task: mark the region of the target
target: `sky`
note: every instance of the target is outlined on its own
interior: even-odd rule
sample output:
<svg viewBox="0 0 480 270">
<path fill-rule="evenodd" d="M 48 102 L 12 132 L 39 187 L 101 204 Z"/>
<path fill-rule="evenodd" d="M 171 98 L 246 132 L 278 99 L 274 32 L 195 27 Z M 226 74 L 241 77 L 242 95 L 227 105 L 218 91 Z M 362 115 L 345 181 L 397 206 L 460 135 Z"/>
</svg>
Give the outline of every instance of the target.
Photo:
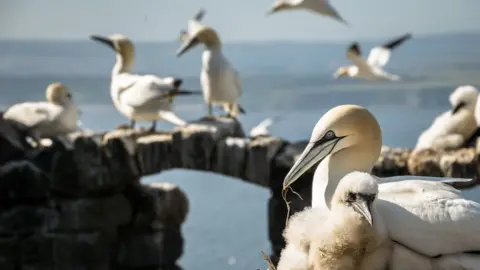
<svg viewBox="0 0 480 270">
<path fill-rule="evenodd" d="M 304 11 L 292 11 L 266 16 L 266 12 L 275 0 L 93 0 L 0 0 L 0 40 L 22 39 L 33 40 L 84 40 L 91 34 L 99 34 L 106 35 L 114 33 L 121 33 L 136 41 L 171 41 L 176 40 L 181 29 L 186 28 L 188 19 L 194 15 L 200 7 L 208 10 L 203 22 L 217 29 L 223 42 L 262 41 L 286 40 L 291 41 L 334 41 L 372 39 L 391 37 L 408 31 L 416 35 L 463 32 L 480 32 L 480 25 L 477 18 L 480 7 L 480 0 L 331 0 L 332 4 L 345 19 L 350 22 L 351 27 L 345 26 L 331 19 Z"/>
</svg>

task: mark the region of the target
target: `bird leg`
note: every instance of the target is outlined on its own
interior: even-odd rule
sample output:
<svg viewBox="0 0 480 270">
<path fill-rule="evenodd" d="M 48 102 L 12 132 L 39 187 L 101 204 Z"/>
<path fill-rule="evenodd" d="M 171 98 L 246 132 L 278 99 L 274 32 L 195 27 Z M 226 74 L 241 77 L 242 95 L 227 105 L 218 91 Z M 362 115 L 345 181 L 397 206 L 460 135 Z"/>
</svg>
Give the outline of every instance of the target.
<svg viewBox="0 0 480 270">
<path fill-rule="evenodd" d="M 131 120 L 130 124 L 130 128 L 133 129 L 134 129 L 135 125 L 135 120 Z"/>
<path fill-rule="evenodd" d="M 148 131 L 151 132 L 155 132 L 156 128 L 156 122 L 158 121 L 154 120 L 152 123 L 152 125 Z"/>
<path fill-rule="evenodd" d="M 212 104 L 210 103 L 208 103 L 208 113 L 206 117 L 206 118 L 213 119 L 213 111 Z"/>
</svg>

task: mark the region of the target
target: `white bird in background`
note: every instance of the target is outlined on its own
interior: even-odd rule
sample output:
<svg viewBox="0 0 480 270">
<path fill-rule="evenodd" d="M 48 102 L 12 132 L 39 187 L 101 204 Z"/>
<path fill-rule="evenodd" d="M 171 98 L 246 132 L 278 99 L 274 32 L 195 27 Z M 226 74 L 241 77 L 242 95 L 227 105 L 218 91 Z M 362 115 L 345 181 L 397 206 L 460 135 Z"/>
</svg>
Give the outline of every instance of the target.
<svg viewBox="0 0 480 270">
<path fill-rule="evenodd" d="M 383 45 L 372 48 L 366 60 L 362 56 L 360 45 L 356 42 L 352 43 L 347 50 L 346 57 L 354 64 L 346 67 L 341 67 L 334 73 L 333 77 L 337 79 L 338 78 L 344 76 L 363 79 L 370 81 L 388 80 L 395 81 L 401 80 L 399 76 L 392 74 L 386 72 L 383 68 L 388 62 L 390 58 L 391 52 L 393 50 L 399 46 L 407 40 L 411 38 L 411 34 L 407 33 L 384 44 Z"/>
<path fill-rule="evenodd" d="M 229 117 L 236 117 L 240 113 L 245 113 L 242 107 L 237 103 L 242 93 L 242 89 L 238 72 L 232 66 L 222 52 L 222 45 L 219 37 L 216 31 L 212 28 L 200 23 L 205 13 L 205 10 L 200 10 L 188 24 L 188 31 L 182 30 L 180 34 L 180 38 L 183 42 L 182 46 L 177 51 L 177 57 L 179 57 L 192 48 L 201 43 L 206 46 L 202 55 L 202 68 L 200 76 L 204 99 L 208 106 L 208 115 L 212 117 L 212 106 L 215 104 L 221 105 L 227 112 Z"/>
<path fill-rule="evenodd" d="M 436 177 L 408 176 L 383 178 L 375 177 L 379 186 L 377 209 L 388 229 L 390 239 L 395 243 L 411 251 L 412 255 L 407 261 L 412 264 L 416 261 L 427 262 L 434 257 L 448 255 L 452 257 L 451 262 L 464 263 L 457 260 L 460 255 L 480 264 L 480 258 L 466 253 L 480 250 L 480 204 L 462 198 L 460 191 L 441 181 L 450 182 L 464 182 L 469 180 Z M 365 108 L 355 105 L 341 105 L 330 110 L 320 118 L 313 130 L 310 142 L 284 179 L 284 190 L 315 164 L 319 164 L 315 172 L 312 185 L 312 208 L 316 207 L 326 212 L 330 211 L 332 198 L 341 178 L 352 171 L 358 171 L 370 173 L 380 154 L 382 143 L 381 129 L 375 117 Z M 416 267 L 402 269 L 424 269 Z"/>
<path fill-rule="evenodd" d="M 46 96 L 47 102 L 28 102 L 15 104 L 8 108 L 3 115 L 4 119 L 9 119 L 22 124 L 27 127 L 33 139 L 38 141 L 42 138 L 65 135 L 78 130 L 77 122 L 78 120 L 78 109 L 73 102 L 72 95 L 69 89 L 64 85 L 58 82 L 49 85 L 46 89 Z"/>
<path fill-rule="evenodd" d="M 348 23 L 336 10 L 330 3 L 329 0 L 277 0 L 267 14 L 267 15 L 275 13 L 280 11 L 291 10 L 299 9 L 306 10 L 325 16 L 332 18 L 348 26 Z"/>
<path fill-rule="evenodd" d="M 301 269 L 326 270 L 334 269 L 349 270 L 360 270 L 385 269 L 389 262 L 393 244 L 388 237 L 388 233 L 384 224 L 375 207 L 375 200 L 378 193 L 378 185 L 375 180 L 369 173 L 351 172 L 342 178 L 332 198 L 331 211 L 327 213 L 318 208 L 308 208 L 292 216 L 284 232 L 287 247 L 282 251 L 277 270 Z"/>
<path fill-rule="evenodd" d="M 475 87 L 468 85 L 458 87 L 449 95 L 449 101 L 453 109 L 447 111 L 436 117 L 431 126 L 423 132 L 418 139 L 414 150 L 419 150 L 428 148 L 441 149 L 453 149 L 461 147 L 474 133 L 477 129 L 477 123 L 475 119 L 475 112 L 478 95 L 478 91 Z"/>
<path fill-rule="evenodd" d="M 281 117 L 277 116 L 272 116 L 274 117 L 269 117 L 265 119 L 256 126 L 251 129 L 249 133 L 250 137 L 267 136 L 269 136 L 269 132 L 268 128 L 274 124 L 277 121 L 281 119 Z"/>
<path fill-rule="evenodd" d="M 120 112 L 131 121 L 130 127 L 134 128 L 136 121 L 152 121 L 151 131 L 155 130 L 157 120 L 162 119 L 179 126 L 183 126 L 187 123 L 173 112 L 173 100 L 175 96 L 198 94 L 195 92 L 178 89 L 182 83 L 181 79 L 170 77 L 161 78 L 153 75 L 139 75 L 131 73 L 134 62 L 135 51 L 133 43 L 126 37 L 120 34 L 115 34 L 108 37 L 104 37 L 96 35 L 89 36 L 93 40 L 99 42 L 108 46 L 116 52 L 116 62 L 112 70 L 111 81 L 111 97 L 116 108 Z"/>
</svg>

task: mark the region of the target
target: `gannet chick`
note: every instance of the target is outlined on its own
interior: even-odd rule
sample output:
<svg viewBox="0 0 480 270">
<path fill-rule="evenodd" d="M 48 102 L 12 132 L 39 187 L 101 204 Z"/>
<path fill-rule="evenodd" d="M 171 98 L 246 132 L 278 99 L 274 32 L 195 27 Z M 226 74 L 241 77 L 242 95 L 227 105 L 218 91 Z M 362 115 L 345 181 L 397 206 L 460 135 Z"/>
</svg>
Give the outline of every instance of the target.
<svg viewBox="0 0 480 270">
<path fill-rule="evenodd" d="M 411 34 L 406 34 L 401 36 L 387 42 L 383 45 L 372 48 L 366 60 L 362 56 L 360 45 L 356 42 L 352 43 L 347 50 L 346 57 L 354 64 L 346 67 L 341 67 L 334 73 L 333 77 L 337 79 L 343 76 L 362 79 L 370 81 L 376 81 L 385 80 L 396 81 L 401 80 L 399 76 L 386 72 L 383 68 L 388 62 L 390 58 L 391 52 L 393 50 L 399 46 L 407 40 L 411 38 Z"/>
<path fill-rule="evenodd" d="M 269 136 L 269 132 L 268 128 L 274 124 L 276 120 L 277 121 L 281 119 L 280 118 L 279 116 L 272 116 L 274 117 L 269 117 L 265 119 L 256 126 L 251 129 L 249 133 L 250 137 L 255 138 L 253 137 L 264 136 Z"/>
<path fill-rule="evenodd" d="M 427 148 L 442 149 L 453 149 L 461 147 L 472 135 L 477 129 L 477 123 L 475 119 L 475 114 L 478 92 L 476 88 L 472 86 L 467 85 L 458 87 L 449 95 L 449 101 L 452 107 L 451 109 L 443 113 L 434 119 L 432 125 L 419 136 L 415 149 L 416 151 Z"/>
<path fill-rule="evenodd" d="M 310 11 L 314 13 L 329 17 L 334 19 L 348 26 L 348 22 L 344 19 L 342 17 L 330 3 L 329 0 L 277 0 L 273 5 L 270 11 L 267 12 L 267 15 L 269 15 L 280 11 L 289 10 L 301 9 Z"/>
<path fill-rule="evenodd" d="M 313 270 L 379 270 L 387 267 L 391 252 L 391 244 L 385 227 L 376 211 L 374 202 L 378 193 L 378 185 L 374 177 L 367 173 L 354 171 L 344 176 L 340 182 L 332 198 L 331 207 L 328 217 L 324 224 L 312 234 L 312 240 L 310 245 L 309 264 L 313 266 Z"/>
<path fill-rule="evenodd" d="M 114 34 L 108 37 L 95 35 L 89 36 L 93 40 L 99 42 L 108 46 L 116 52 L 116 62 L 112 70 L 111 81 L 111 97 L 114 104 L 118 111 L 131 121 L 130 127 L 134 128 L 136 121 L 152 121 L 151 131 L 155 130 L 157 120 L 162 119 L 178 126 L 182 126 L 187 123 L 173 112 L 173 98 L 179 95 L 191 95 L 196 93 L 191 91 L 181 90 L 179 89 L 182 83 L 181 79 L 170 77 L 161 78 L 153 75 L 139 75 L 131 73 L 134 62 L 134 58 L 135 52 L 133 43 L 127 37 L 120 34 Z"/>
<path fill-rule="evenodd" d="M 176 52 L 177 57 L 179 57 L 189 50 L 201 43 L 203 43 L 205 47 L 202 57 L 202 68 L 200 76 L 204 99 L 208 106 L 208 116 L 212 117 L 212 106 L 215 104 L 221 105 L 230 117 L 237 117 L 239 113 L 245 113 L 244 109 L 238 104 L 238 100 L 242 94 L 242 90 L 238 73 L 223 54 L 221 41 L 216 31 L 211 27 L 201 24 L 199 20 L 203 18 L 205 11 L 201 9 L 192 20 L 188 22 L 188 32 L 181 30 L 180 39 L 184 41 L 182 45 Z"/>
<path fill-rule="evenodd" d="M 14 104 L 4 113 L 3 117 L 14 121 L 20 123 L 28 128 L 29 132 L 33 139 L 38 141 L 42 138 L 65 135 L 78 129 L 77 123 L 78 119 L 78 109 L 73 102 L 72 98 L 72 94 L 66 86 L 58 82 L 49 85 L 46 89 L 46 102 L 29 102 Z"/>
</svg>

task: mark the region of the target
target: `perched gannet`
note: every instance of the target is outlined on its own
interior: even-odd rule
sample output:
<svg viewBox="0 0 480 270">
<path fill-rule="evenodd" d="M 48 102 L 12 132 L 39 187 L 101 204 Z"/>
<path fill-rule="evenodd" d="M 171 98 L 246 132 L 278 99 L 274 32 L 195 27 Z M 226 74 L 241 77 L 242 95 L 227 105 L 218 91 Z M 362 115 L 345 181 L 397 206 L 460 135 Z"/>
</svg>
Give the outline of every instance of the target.
<svg viewBox="0 0 480 270">
<path fill-rule="evenodd" d="M 354 64 L 346 67 L 341 67 L 334 73 L 333 77 L 337 79 L 338 78 L 344 76 L 363 79 L 371 81 L 388 80 L 395 81 L 400 80 L 400 77 L 386 72 L 383 68 L 389 60 L 391 51 L 400 45 L 405 41 L 411 38 L 411 34 L 405 34 L 382 45 L 372 48 L 366 60 L 362 56 L 360 45 L 356 42 L 352 43 L 347 50 L 346 57 Z"/>
<path fill-rule="evenodd" d="M 29 130 L 32 137 L 38 141 L 42 138 L 64 135 L 78 130 L 77 122 L 78 120 L 78 109 L 73 102 L 72 98 L 72 94 L 66 86 L 58 82 L 49 85 L 46 89 L 46 96 L 47 102 L 29 102 L 14 104 L 3 114 L 3 117 L 25 125 Z"/>
<path fill-rule="evenodd" d="M 269 117 L 265 119 L 256 126 L 251 129 L 249 133 L 250 137 L 267 136 L 269 136 L 269 133 L 268 128 L 275 123 L 275 121 L 281 120 L 279 116 L 272 116 L 274 117 Z"/>
<path fill-rule="evenodd" d="M 116 62 L 112 70 L 111 81 L 111 96 L 116 109 L 131 121 L 131 128 L 134 128 L 136 121 L 152 121 L 151 131 L 155 130 L 157 120 L 162 119 L 179 126 L 185 125 L 185 121 L 177 116 L 173 111 L 173 100 L 176 95 L 188 95 L 195 94 L 195 92 L 178 89 L 182 83 L 181 79 L 170 77 L 161 78 L 153 75 L 139 75 L 130 73 L 134 63 L 134 58 L 135 52 L 133 43 L 126 37 L 120 34 L 114 34 L 108 37 L 95 35 L 89 36 L 92 40 L 97 41 L 106 45 L 113 49 L 116 53 Z"/>
<path fill-rule="evenodd" d="M 464 183 L 465 179 L 460 179 L 414 176 L 409 175 L 385 178 L 375 177 L 379 186 L 379 194 L 376 204 L 378 212 L 388 229 L 390 239 L 396 243 L 410 250 L 416 254 L 420 254 L 429 258 L 449 254 L 460 254 L 472 251 L 480 251 L 480 204 L 462 198 L 460 191 L 441 181 L 457 182 L 457 180 Z M 375 163 L 379 157 L 382 145 L 382 136 L 378 122 L 370 112 L 361 106 L 353 105 L 341 105 L 330 110 L 322 116 L 314 128 L 309 143 L 286 176 L 283 185 L 285 190 L 312 166 L 319 164 L 315 172 L 312 185 L 312 208 L 316 207 L 326 212 L 330 211 L 332 198 L 342 177 L 353 171 L 358 171 L 370 173 Z"/>
<path fill-rule="evenodd" d="M 205 10 L 200 10 L 188 24 L 188 31 L 182 30 L 180 34 L 180 38 L 183 42 L 182 46 L 176 52 L 178 58 L 187 51 L 201 43 L 205 44 L 205 49 L 202 55 L 202 68 L 200 78 L 205 101 L 208 105 L 208 115 L 212 117 L 212 104 L 220 104 L 227 112 L 230 117 L 235 117 L 240 113 L 246 113 L 243 109 L 237 102 L 242 93 L 242 89 L 238 72 L 234 69 L 222 52 L 222 45 L 219 37 L 216 31 L 211 27 L 201 24 L 200 21 L 205 14 Z"/>
<path fill-rule="evenodd" d="M 348 26 L 348 22 L 344 19 L 342 17 L 330 3 L 329 0 L 277 0 L 273 5 L 271 9 L 268 11 L 267 15 L 275 13 L 279 11 L 286 10 L 290 10 L 301 9 L 306 10 L 322 15 L 332 18 Z"/>
<path fill-rule="evenodd" d="M 342 270 L 381 270 L 386 269 L 390 258 L 392 242 L 389 240 L 386 228 L 376 210 L 374 202 L 378 192 L 378 186 L 375 179 L 369 173 L 353 172 L 344 176 L 340 182 L 332 198 L 331 211 L 327 213 L 315 208 L 309 208 L 293 216 L 284 232 L 287 244 L 280 259 L 277 270 L 290 269 L 294 266 L 304 267 L 298 269 L 329 270 L 337 269 Z M 296 254 L 308 254 L 308 261 L 306 256 L 301 257 Z M 301 264 L 299 258 L 303 258 Z"/>
<path fill-rule="evenodd" d="M 452 109 L 447 111 L 436 117 L 431 126 L 419 136 L 415 149 L 418 150 L 427 148 L 442 149 L 460 148 L 472 135 L 477 129 L 477 123 L 475 119 L 475 112 L 478 94 L 477 88 L 467 85 L 465 86 L 460 86 L 457 88 L 450 94 L 449 99 Z"/>
</svg>

